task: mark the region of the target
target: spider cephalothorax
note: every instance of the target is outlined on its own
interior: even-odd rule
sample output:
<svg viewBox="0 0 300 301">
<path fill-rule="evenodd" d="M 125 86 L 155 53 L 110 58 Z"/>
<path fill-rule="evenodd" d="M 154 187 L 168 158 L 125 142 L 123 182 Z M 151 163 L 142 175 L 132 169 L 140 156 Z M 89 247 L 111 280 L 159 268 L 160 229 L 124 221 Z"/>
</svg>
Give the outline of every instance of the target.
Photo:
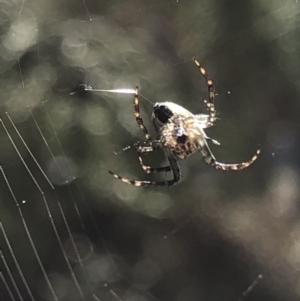
<svg viewBox="0 0 300 301">
<path fill-rule="evenodd" d="M 205 79 L 208 86 L 209 98 L 204 101 L 209 110 L 209 115 L 203 114 L 193 114 L 181 106 L 171 102 L 156 103 L 153 108 L 152 119 L 153 124 L 157 133 L 157 137 L 154 141 L 149 134 L 140 114 L 138 92 L 137 87 L 134 99 L 135 116 L 137 123 L 144 134 L 147 141 L 148 146 L 142 146 L 138 143 L 135 144 L 141 166 L 146 173 L 173 171 L 173 179 L 164 181 L 146 181 L 132 180 L 120 176 L 110 171 L 114 177 L 123 181 L 123 182 L 137 186 L 170 186 L 176 184 L 180 180 L 181 176 L 180 168 L 177 161 L 179 159 L 184 159 L 191 155 L 197 151 L 201 152 L 206 162 L 214 168 L 224 170 L 241 170 L 251 165 L 257 158 L 261 150 L 260 147 L 249 161 L 233 164 L 225 164 L 217 161 L 209 148 L 207 141 L 211 141 L 215 144 L 220 145 L 217 141 L 206 136 L 204 129 L 213 126 L 216 119 L 216 113 L 214 103 L 215 90 L 212 81 L 207 74 L 205 70 L 195 58 L 194 61 Z M 169 164 L 168 166 L 155 168 L 144 165 L 141 155 L 142 153 L 154 151 L 158 149 L 162 149 L 167 157 Z"/>
</svg>

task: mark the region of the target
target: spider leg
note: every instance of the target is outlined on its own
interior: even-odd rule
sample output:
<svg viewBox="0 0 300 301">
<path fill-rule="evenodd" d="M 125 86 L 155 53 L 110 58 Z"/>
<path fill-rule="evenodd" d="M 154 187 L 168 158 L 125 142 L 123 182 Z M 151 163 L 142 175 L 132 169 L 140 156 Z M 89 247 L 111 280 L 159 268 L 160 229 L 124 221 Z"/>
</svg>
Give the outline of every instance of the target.
<svg viewBox="0 0 300 301">
<path fill-rule="evenodd" d="M 139 147 L 143 149 L 144 150 L 140 152 L 150 152 L 155 150 L 157 149 L 153 149 L 153 146 L 145 147 L 147 146 L 142 147 L 140 146 L 140 142 L 139 141 L 133 144 L 134 145 L 129 145 L 123 148 L 119 151 L 114 151 L 114 154 L 117 155 L 118 155 L 132 148 L 133 147 L 137 148 L 138 147 Z M 146 144 L 148 142 L 142 142 Z M 150 148 L 149 149 L 149 150 L 146 149 Z"/>
<path fill-rule="evenodd" d="M 139 162 L 142 168 L 147 174 L 151 173 L 160 172 L 167 172 L 171 171 L 171 167 L 170 166 L 166 166 L 154 168 L 155 167 L 148 166 L 144 164 L 143 159 L 141 155 L 143 153 L 156 151 L 157 149 L 158 148 L 153 148 L 153 146 L 148 147 L 146 146 L 140 146 L 138 142 L 136 145 L 136 150 L 137 148 Z"/>
<path fill-rule="evenodd" d="M 168 160 L 170 164 L 171 169 L 173 173 L 173 179 L 165 181 L 148 181 L 132 180 L 125 177 L 120 176 L 110 171 L 108 172 L 112 175 L 117 179 L 118 179 L 127 184 L 131 184 L 131 185 L 147 187 L 152 186 L 171 186 L 177 184 L 182 176 L 181 173 L 180 168 L 175 158 L 171 156 L 168 156 Z"/>
<path fill-rule="evenodd" d="M 143 132 L 146 139 L 150 145 L 152 144 L 152 140 L 150 135 L 144 123 L 140 113 L 139 102 L 138 91 L 138 87 L 136 87 L 136 91 L 134 97 L 134 107 L 135 113 L 134 113 L 136 120 L 136 121 L 142 132 Z"/>
<path fill-rule="evenodd" d="M 221 144 L 216 140 L 209 137 L 206 137 L 205 139 L 212 142 L 214 144 L 220 146 Z"/>
<path fill-rule="evenodd" d="M 198 119 L 197 120 L 200 124 L 201 128 L 205 129 L 206 128 L 212 127 L 215 124 L 211 123 L 210 118 L 211 120 L 210 115 L 202 114 L 198 114 L 194 116 Z"/>
<path fill-rule="evenodd" d="M 144 164 L 142 159 L 140 155 L 139 157 L 139 161 L 142 168 L 147 174 L 153 173 L 164 172 L 169 172 L 171 171 L 171 167 L 169 166 L 158 167 L 154 167 L 148 166 Z"/>
<path fill-rule="evenodd" d="M 226 171 L 231 170 L 236 171 L 244 169 L 248 167 L 256 161 L 261 151 L 261 147 L 259 146 L 254 154 L 251 159 L 245 162 L 240 163 L 228 164 L 221 163 L 217 161 L 216 160 L 208 146 L 205 140 L 205 144 L 201 146 L 200 150 L 207 164 L 211 165 L 212 166 L 216 169 L 220 169 L 224 171 Z"/>
<path fill-rule="evenodd" d="M 198 60 L 194 58 L 195 59 L 193 59 L 196 65 L 198 66 L 199 70 L 203 76 L 206 81 L 208 88 L 209 97 L 208 100 L 203 99 L 204 102 L 208 108 L 210 112 L 209 119 L 209 123 L 213 125 L 216 119 L 216 112 L 214 104 L 215 90 L 214 86 L 212 81 L 208 75 L 205 69 L 203 68 Z"/>
<path fill-rule="evenodd" d="M 123 148 L 119 151 L 118 152 L 114 151 L 113 153 L 116 155 L 118 155 L 128 150 L 133 146 L 129 145 Z"/>
</svg>

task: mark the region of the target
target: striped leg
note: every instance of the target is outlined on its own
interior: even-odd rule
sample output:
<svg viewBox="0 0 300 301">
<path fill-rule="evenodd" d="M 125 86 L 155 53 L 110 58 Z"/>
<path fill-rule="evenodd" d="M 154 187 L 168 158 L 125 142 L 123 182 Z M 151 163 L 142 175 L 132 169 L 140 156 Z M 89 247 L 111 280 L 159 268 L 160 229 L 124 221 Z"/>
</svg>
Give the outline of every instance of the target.
<svg viewBox="0 0 300 301">
<path fill-rule="evenodd" d="M 143 132 L 146 139 L 151 146 L 152 144 L 152 140 L 150 135 L 144 123 L 140 113 L 139 102 L 138 91 L 138 87 L 136 87 L 136 91 L 134 97 L 134 107 L 135 113 L 134 113 L 136 120 L 136 121 L 142 132 Z"/>
<path fill-rule="evenodd" d="M 139 142 L 138 142 L 134 144 L 134 145 L 138 153 L 138 157 L 140 164 L 142 168 L 147 174 L 151 173 L 162 172 L 170 172 L 171 170 L 170 166 L 167 166 L 154 168 L 150 166 L 148 166 L 143 163 L 143 159 L 141 155 L 143 153 L 156 151 L 158 149 L 152 146 L 141 146 Z M 122 149 L 122 150 L 118 152 L 114 152 L 115 155 L 118 155 L 123 152 L 126 151 L 131 148 L 131 146 L 127 146 Z"/>
<path fill-rule="evenodd" d="M 143 159 L 141 155 L 142 153 L 151 152 L 155 151 L 156 149 L 151 146 L 141 146 L 138 142 L 136 145 L 136 150 L 137 148 L 139 162 L 142 168 L 147 174 L 151 173 L 162 172 L 169 172 L 171 171 L 171 167 L 170 166 L 166 166 L 154 168 L 146 165 L 143 163 Z"/>
<path fill-rule="evenodd" d="M 211 127 L 215 124 L 211 123 L 211 117 L 210 115 L 202 114 L 198 114 L 196 115 L 195 115 L 197 119 L 197 120 L 201 125 L 201 126 L 203 129 Z M 216 121 L 216 118 L 215 119 Z"/>
<path fill-rule="evenodd" d="M 210 116 L 209 121 L 211 125 L 213 125 L 216 119 L 216 112 L 214 104 L 215 90 L 214 86 L 212 81 L 208 75 L 205 69 L 203 68 L 198 60 L 194 58 L 195 59 L 193 59 L 196 65 L 198 66 L 199 70 L 203 76 L 206 81 L 208 87 L 208 91 L 209 95 L 208 101 L 204 99 L 204 102 L 207 106 L 210 112 Z"/>
<path fill-rule="evenodd" d="M 168 157 L 168 160 L 170 164 L 170 167 L 173 173 L 173 179 L 165 181 L 148 181 L 132 180 L 118 175 L 110 171 L 108 172 L 112 175 L 117 179 L 118 179 L 127 184 L 131 184 L 131 185 L 147 187 L 152 186 L 170 186 L 174 185 L 178 183 L 181 177 L 180 167 L 179 166 L 176 159 L 172 157 Z"/>
<path fill-rule="evenodd" d="M 241 163 L 227 164 L 221 163 L 217 161 L 216 160 L 208 146 L 206 142 L 203 147 L 202 146 L 200 150 L 207 164 L 211 165 L 212 166 L 216 169 L 221 169 L 219 170 L 227 171 L 231 170 L 236 171 L 244 169 L 248 167 L 254 163 L 257 159 L 261 151 L 261 147 L 259 146 L 255 153 L 250 160 Z"/>
</svg>

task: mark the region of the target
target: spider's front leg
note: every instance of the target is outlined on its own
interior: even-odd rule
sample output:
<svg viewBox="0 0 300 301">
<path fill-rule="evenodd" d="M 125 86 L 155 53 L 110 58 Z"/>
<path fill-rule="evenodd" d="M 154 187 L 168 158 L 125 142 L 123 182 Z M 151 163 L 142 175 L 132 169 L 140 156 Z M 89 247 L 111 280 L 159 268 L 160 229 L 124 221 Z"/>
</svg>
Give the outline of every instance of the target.
<svg viewBox="0 0 300 301">
<path fill-rule="evenodd" d="M 138 87 L 136 87 L 134 98 L 134 113 L 136 120 L 137 123 L 142 132 L 143 132 L 146 139 L 149 144 L 152 145 L 152 139 L 147 129 L 147 128 L 144 123 L 140 113 L 139 100 L 138 91 Z"/>
<path fill-rule="evenodd" d="M 207 83 L 209 96 L 208 100 L 203 99 L 204 102 L 208 108 L 210 112 L 209 119 L 209 126 L 212 126 L 214 123 L 216 119 L 216 112 L 214 102 L 215 92 L 215 88 L 213 84 L 213 82 L 209 76 L 206 71 L 202 66 L 198 60 L 194 58 L 193 60 L 198 67 L 206 82 Z"/>
</svg>

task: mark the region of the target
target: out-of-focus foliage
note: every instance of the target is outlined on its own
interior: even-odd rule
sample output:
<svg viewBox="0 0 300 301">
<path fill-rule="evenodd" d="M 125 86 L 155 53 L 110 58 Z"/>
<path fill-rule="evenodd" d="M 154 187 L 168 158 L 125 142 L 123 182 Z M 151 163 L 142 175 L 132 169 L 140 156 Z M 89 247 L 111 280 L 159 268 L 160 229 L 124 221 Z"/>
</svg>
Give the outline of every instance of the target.
<svg viewBox="0 0 300 301">
<path fill-rule="evenodd" d="M 0 59 L 0 115 L 18 149 L 45 195 L 71 265 L 79 275 L 79 284 L 90 301 L 93 293 L 102 301 L 115 300 L 113 292 L 122 300 L 237 300 L 259 273 L 265 276 L 247 298 L 251 300 L 300 300 L 299 144 L 300 40 L 299 22 L 300 4 L 296 1 L 153 0 L 101 1 L 90 0 L 36 1 L 6 0 L 0 2 L 0 28 L 1 36 Z M 195 56 L 203 64 L 214 81 L 218 95 L 215 100 L 219 119 L 215 127 L 206 131 L 209 136 L 220 141 L 221 146 L 211 146 L 215 155 L 220 162 L 241 162 L 249 159 L 259 143 L 263 148 L 262 154 L 254 165 L 244 171 L 224 173 L 213 169 L 204 163 L 200 154 L 181 162 L 183 180 L 179 185 L 169 188 L 138 188 L 127 185 L 109 176 L 107 169 L 138 179 L 162 179 L 169 175 L 145 175 L 133 149 L 115 156 L 113 152 L 144 138 L 134 119 L 131 95 L 79 92 L 70 97 L 70 92 L 79 90 L 81 83 L 100 89 L 111 89 L 140 87 L 142 115 L 151 133 L 155 135 L 151 123 L 152 102 L 173 101 L 196 113 L 206 111 L 201 97 L 207 97 L 207 86 L 191 59 Z M 81 300 L 56 239 L 40 192 L 13 147 L 5 129 L 0 126 L 0 162 L 15 195 L 21 205 L 25 219 L 44 266 L 60 300 Z M 53 300 L 40 270 L 7 185 L 1 175 L 0 184 L 0 218 L 33 294 L 37 300 Z M 14 264 L 4 237 L 0 232 L 0 247 L 14 276 L 24 300 L 30 300 Z M 83 277 L 69 238 L 57 200 L 59 200 L 83 259 Z M 12 119 L 26 143 L 55 187 L 51 189 L 14 130 L 8 116 Z M 162 153 L 146 154 L 145 161 L 154 166 L 161 166 L 166 163 Z M 0 269 L 13 293 L 17 297 L 3 260 Z M 4 282 L 0 282 L 2 298 L 9 298 Z M 95 217 L 98 233 L 91 219 L 86 203 Z M 88 247 L 86 233 L 94 246 L 94 253 Z M 85 232 L 78 217 L 78 210 L 85 225 Z"/>
</svg>

